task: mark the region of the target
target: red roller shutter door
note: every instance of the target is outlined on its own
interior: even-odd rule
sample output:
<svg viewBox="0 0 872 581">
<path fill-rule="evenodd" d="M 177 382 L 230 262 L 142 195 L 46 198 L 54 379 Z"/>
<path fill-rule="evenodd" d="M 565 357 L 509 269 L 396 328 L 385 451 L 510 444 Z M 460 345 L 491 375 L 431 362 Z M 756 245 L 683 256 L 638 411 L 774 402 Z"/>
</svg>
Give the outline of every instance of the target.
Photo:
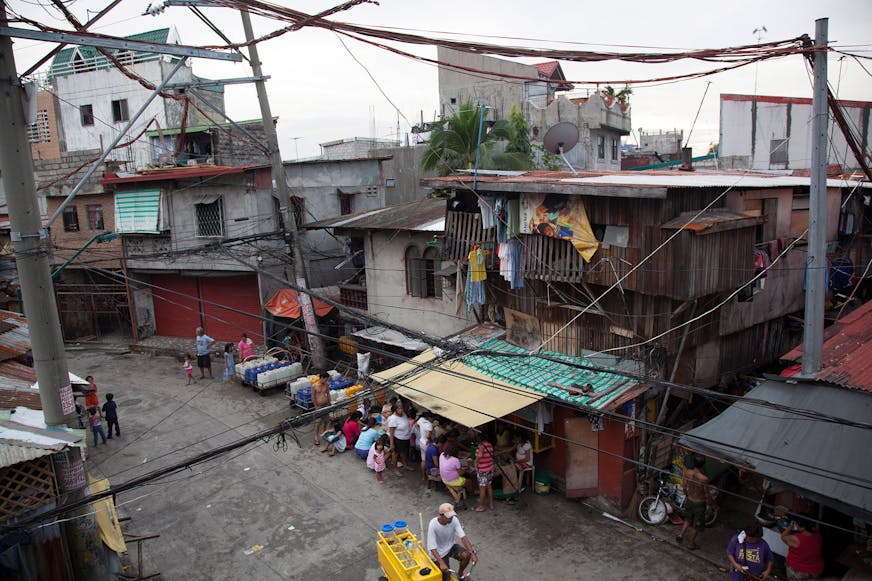
<svg viewBox="0 0 872 581">
<path fill-rule="evenodd" d="M 200 295 L 204 301 L 203 306 L 205 317 L 207 334 L 217 340 L 224 342 L 237 342 L 242 332 L 246 332 L 252 340 L 259 344 L 263 342 L 262 308 L 260 300 L 258 283 L 256 274 L 220 277 L 200 277 Z M 228 307 L 235 310 L 225 309 L 208 303 L 209 302 Z"/>
<path fill-rule="evenodd" d="M 198 298 L 197 281 L 196 277 L 187 277 L 175 274 L 169 275 L 151 275 L 153 302 L 157 335 L 176 337 L 195 337 L 195 328 L 201 325 L 200 307 Z"/>
</svg>

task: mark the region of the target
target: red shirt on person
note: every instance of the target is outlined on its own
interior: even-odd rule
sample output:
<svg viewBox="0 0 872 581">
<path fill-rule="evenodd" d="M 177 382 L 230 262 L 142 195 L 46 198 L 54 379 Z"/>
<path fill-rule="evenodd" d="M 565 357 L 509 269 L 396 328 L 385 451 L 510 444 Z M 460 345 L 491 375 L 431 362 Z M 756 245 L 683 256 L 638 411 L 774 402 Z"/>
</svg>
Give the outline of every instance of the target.
<svg viewBox="0 0 872 581">
<path fill-rule="evenodd" d="M 481 472 L 492 472 L 494 467 L 494 449 L 492 443 L 485 441 L 480 441 L 476 450 L 476 469 Z"/>
<path fill-rule="evenodd" d="M 796 572 L 814 575 L 818 575 L 824 571 L 824 563 L 822 559 L 822 538 L 820 534 L 816 532 L 812 532 L 808 535 L 800 533 L 795 535 L 800 543 L 798 547 L 789 547 L 786 559 L 786 564 Z"/>
<path fill-rule="evenodd" d="M 348 446 L 353 446 L 361 432 L 359 421 L 348 418 L 343 425 L 342 430 L 345 436 L 346 440 Z"/>
</svg>

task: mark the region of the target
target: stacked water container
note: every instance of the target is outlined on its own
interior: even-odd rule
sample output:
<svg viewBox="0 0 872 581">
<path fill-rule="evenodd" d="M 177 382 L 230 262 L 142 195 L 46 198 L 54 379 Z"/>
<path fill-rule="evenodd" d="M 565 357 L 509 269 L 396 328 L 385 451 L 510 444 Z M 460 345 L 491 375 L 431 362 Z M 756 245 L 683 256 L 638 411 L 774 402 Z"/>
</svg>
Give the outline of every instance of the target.
<svg viewBox="0 0 872 581">
<path fill-rule="evenodd" d="M 354 383 L 349 378 L 339 375 L 328 380 L 328 384 L 330 392 L 330 400 L 332 404 L 347 398 L 346 389 Z"/>
<path fill-rule="evenodd" d="M 296 393 L 296 405 L 306 410 L 310 410 L 314 408 L 312 397 L 312 389 L 311 385 L 306 387 L 301 387 Z"/>
<path fill-rule="evenodd" d="M 267 364 L 266 369 L 256 374 L 256 387 L 259 389 L 267 389 L 282 384 L 302 376 L 302 366 L 300 362 L 280 361 Z"/>
<path fill-rule="evenodd" d="M 251 377 L 248 371 L 262 366 L 279 361 L 274 357 L 269 357 L 250 359 L 244 362 L 239 363 L 235 365 L 235 370 L 236 376 L 240 381 L 254 385 L 256 380 L 256 374 Z M 249 382 L 249 376 L 251 379 Z"/>
</svg>

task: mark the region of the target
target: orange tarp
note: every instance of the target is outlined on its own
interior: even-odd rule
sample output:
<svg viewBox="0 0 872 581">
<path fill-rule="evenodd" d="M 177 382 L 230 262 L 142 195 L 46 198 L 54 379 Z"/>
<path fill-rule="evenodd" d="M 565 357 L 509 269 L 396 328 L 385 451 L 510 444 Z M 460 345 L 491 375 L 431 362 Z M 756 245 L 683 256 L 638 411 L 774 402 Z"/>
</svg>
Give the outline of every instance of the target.
<svg viewBox="0 0 872 581">
<path fill-rule="evenodd" d="M 264 306 L 271 313 L 276 316 L 285 318 L 296 319 L 301 316 L 301 309 L 298 300 L 298 291 L 291 289 L 279 289 L 267 302 Z M 317 316 L 322 317 L 331 311 L 334 307 L 314 298 L 312 300 L 314 309 Z"/>
</svg>

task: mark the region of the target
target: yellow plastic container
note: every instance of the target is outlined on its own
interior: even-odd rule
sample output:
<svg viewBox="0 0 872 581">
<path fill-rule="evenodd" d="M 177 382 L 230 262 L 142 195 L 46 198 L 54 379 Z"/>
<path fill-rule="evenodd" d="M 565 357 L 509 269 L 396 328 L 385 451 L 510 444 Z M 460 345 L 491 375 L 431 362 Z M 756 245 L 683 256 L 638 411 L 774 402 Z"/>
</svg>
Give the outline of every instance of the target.
<svg viewBox="0 0 872 581">
<path fill-rule="evenodd" d="M 385 575 L 389 581 L 441 581 L 441 572 L 438 566 L 433 563 L 423 546 L 412 533 L 407 533 L 391 538 L 385 538 L 379 531 L 377 543 L 378 557 L 379 563 Z"/>
</svg>

